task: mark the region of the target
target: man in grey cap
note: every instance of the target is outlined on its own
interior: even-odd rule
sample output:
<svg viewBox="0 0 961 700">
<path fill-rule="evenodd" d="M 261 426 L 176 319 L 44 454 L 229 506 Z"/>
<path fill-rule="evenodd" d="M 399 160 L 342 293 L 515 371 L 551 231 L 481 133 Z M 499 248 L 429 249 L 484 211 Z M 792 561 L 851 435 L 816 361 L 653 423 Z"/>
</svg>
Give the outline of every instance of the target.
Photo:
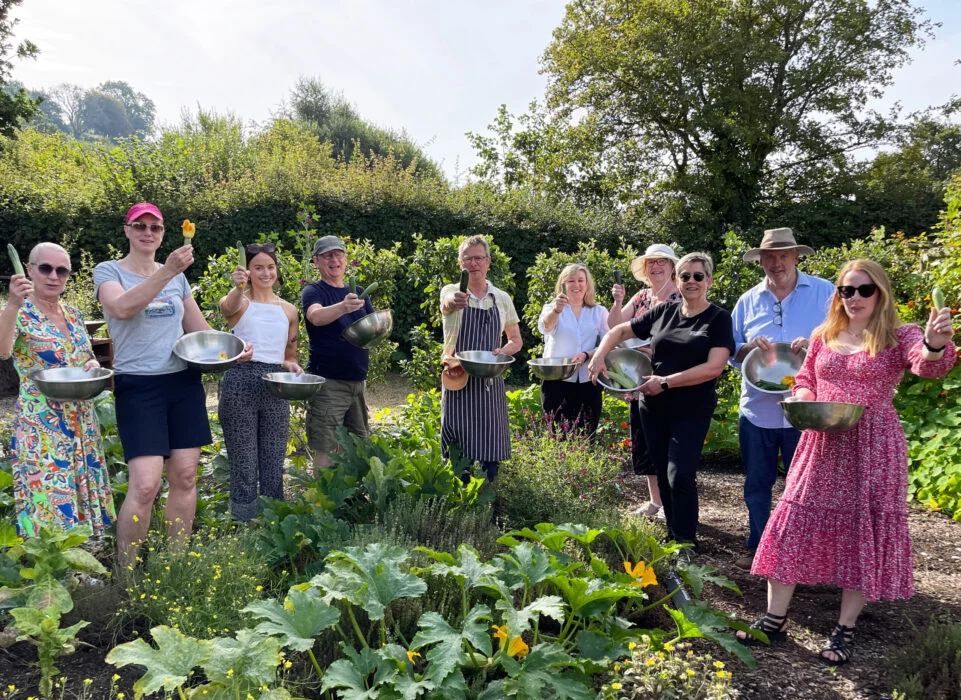
<svg viewBox="0 0 961 700">
<path fill-rule="evenodd" d="M 368 411 L 365 394 L 369 357 L 368 350 L 354 346 L 342 338 L 343 329 L 373 310 L 370 300 L 360 298 L 361 288 L 349 289 L 345 281 L 349 267 L 345 245 L 340 238 L 329 234 L 316 241 L 312 253 L 312 261 L 322 278 L 303 289 L 302 300 L 310 349 L 309 372 L 323 376 L 327 379 L 325 386 L 311 398 L 308 414 L 308 443 L 313 452 L 315 468 L 327 468 L 332 462 L 330 455 L 337 449 L 336 428 L 342 425 L 355 434 L 366 438 L 369 430 Z"/>
<path fill-rule="evenodd" d="M 729 363 L 738 368 L 754 347 L 767 352 L 776 343 L 789 343 L 794 352 L 799 353 L 806 349 L 812 331 L 824 321 L 834 289 L 832 282 L 797 271 L 800 256 L 814 253 L 810 246 L 798 245 L 790 228 L 765 230 L 760 246 L 747 251 L 742 258 L 747 262 L 758 261 L 765 274 L 764 280 L 740 296 L 732 314 L 735 352 Z M 745 552 L 734 562 L 738 568 L 749 570 L 753 562 L 753 556 L 770 513 L 773 486 L 776 480 L 779 453 L 785 468 L 789 468 L 800 433 L 787 422 L 779 403 L 785 397 L 781 394 L 763 392 L 747 382 L 742 375 L 739 424 L 739 444 L 746 475 L 744 496 L 748 511 L 749 534 Z"/>
</svg>

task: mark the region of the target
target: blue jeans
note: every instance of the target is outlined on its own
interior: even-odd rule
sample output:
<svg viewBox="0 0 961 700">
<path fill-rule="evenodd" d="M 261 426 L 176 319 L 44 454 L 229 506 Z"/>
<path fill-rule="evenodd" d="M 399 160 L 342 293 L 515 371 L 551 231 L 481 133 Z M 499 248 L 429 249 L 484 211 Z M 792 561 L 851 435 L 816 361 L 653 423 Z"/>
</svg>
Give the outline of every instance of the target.
<svg viewBox="0 0 961 700">
<path fill-rule="evenodd" d="M 753 551 L 757 547 L 770 514 L 773 487 L 777 477 L 777 468 L 779 452 L 786 469 L 790 467 L 801 432 L 793 428 L 759 428 L 742 415 L 739 419 L 739 443 L 746 476 L 744 487 L 744 497 L 749 516 L 749 534 L 746 547 Z"/>
</svg>

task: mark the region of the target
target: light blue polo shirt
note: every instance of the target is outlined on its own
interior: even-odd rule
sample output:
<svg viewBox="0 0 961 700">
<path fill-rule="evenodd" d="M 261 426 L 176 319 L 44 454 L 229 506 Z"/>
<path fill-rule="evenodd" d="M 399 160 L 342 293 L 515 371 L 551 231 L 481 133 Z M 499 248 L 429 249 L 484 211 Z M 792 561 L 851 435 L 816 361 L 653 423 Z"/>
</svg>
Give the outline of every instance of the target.
<svg viewBox="0 0 961 700">
<path fill-rule="evenodd" d="M 765 279 L 742 295 L 736 304 L 732 315 L 735 344 L 735 352 L 730 361 L 731 365 L 739 369 L 741 365 L 733 360 L 743 345 L 762 334 L 773 342 L 790 342 L 799 337 L 809 338 L 813 330 L 824 321 L 835 287 L 828 280 L 798 272 L 798 279 L 794 290 L 780 302 L 780 324 L 775 323 L 777 298 L 768 288 Z M 791 428 L 778 404 L 784 396 L 761 392 L 747 383 L 742 374 L 739 412 L 754 425 L 761 428 Z"/>
</svg>

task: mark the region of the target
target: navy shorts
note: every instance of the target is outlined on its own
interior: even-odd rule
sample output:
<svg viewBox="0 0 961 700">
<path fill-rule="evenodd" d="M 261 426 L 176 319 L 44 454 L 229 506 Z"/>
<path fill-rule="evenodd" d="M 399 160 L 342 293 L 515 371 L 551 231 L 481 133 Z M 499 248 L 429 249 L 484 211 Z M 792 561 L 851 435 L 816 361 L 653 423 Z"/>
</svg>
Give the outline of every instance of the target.
<svg viewBox="0 0 961 700">
<path fill-rule="evenodd" d="M 201 447 L 212 442 L 206 407 L 206 397 L 200 373 L 189 369 L 175 373 L 158 375 L 117 374 L 114 378 L 117 425 L 126 460 L 147 456 L 169 457 L 172 450 Z"/>
</svg>

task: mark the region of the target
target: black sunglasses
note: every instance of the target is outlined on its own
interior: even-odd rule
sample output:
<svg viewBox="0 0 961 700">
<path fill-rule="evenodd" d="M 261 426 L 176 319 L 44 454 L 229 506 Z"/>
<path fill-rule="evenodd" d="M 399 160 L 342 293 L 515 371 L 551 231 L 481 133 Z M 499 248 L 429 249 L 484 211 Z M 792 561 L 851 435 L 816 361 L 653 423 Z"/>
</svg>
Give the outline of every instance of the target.
<svg viewBox="0 0 961 700">
<path fill-rule="evenodd" d="M 262 252 L 269 253 L 274 253 L 276 249 L 276 244 L 272 242 L 267 242 L 262 244 L 257 244 L 255 243 L 246 245 L 245 251 L 252 256 Z"/>
<path fill-rule="evenodd" d="M 55 267 L 47 263 L 42 263 L 40 264 L 34 264 L 39 273 L 44 276 L 48 276 L 55 271 L 57 277 L 61 279 L 67 279 L 71 273 L 71 269 L 66 267 L 61 266 Z"/>
<path fill-rule="evenodd" d="M 845 285 L 838 286 L 837 289 L 839 294 L 842 299 L 851 299 L 856 292 L 863 298 L 868 298 L 874 295 L 878 288 L 876 284 L 872 283 L 868 283 L 857 286 Z"/>
<path fill-rule="evenodd" d="M 703 272 L 683 272 L 678 275 L 682 282 L 687 282 L 693 277 L 694 281 L 701 282 L 706 278 L 706 274 Z"/>
<path fill-rule="evenodd" d="M 142 232 L 148 229 L 153 233 L 163 233 L 165 229 L 164 225 L 160 223 L 153 223 L 149 224 L 142 222 L 136 221 L 126 224 L 130 227 L 139 232 Z"/>
</svg>

